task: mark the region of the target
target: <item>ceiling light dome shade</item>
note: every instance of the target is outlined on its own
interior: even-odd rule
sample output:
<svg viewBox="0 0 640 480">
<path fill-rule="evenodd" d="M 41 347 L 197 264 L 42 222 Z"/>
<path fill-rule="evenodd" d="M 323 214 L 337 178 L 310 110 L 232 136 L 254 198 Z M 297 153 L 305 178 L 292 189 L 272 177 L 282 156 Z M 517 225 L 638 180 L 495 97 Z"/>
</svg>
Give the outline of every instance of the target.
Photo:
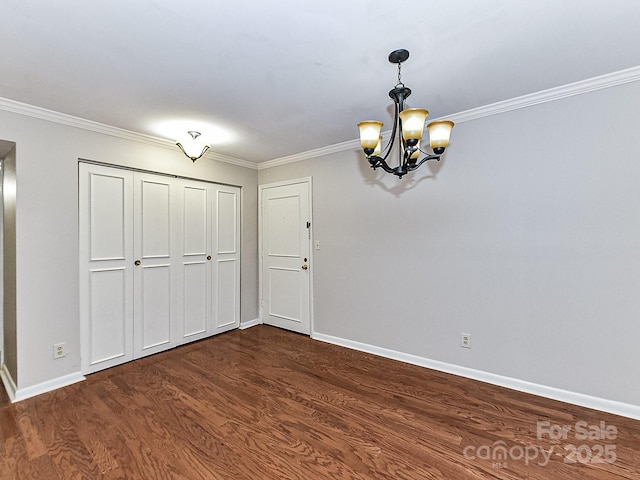
<svg viewBox="0 0 640 480">
<path fill-rule="evenodd" d="M 210 148 L 207 144 L 197 139 L 201 134 L 198 132 L 192 131 L 187 132 L 191 138 L 185 137 L 184 139 L 176 141 L 176 145 L 180 147 L 184 154 L 188 157 L 194 162 L 198 159 L 202 157 L 206 151 Z"/>
<path fill-rule="evenodd" d="M 425 121 L 429 113 L 426 109 L 414 108 L 406 109 L 399 113 L 400 118 L 402 122 L 402 131 L 404 141 L 413 140 L 420 140 L 423 134 Z"/>
<path fill-rule="evenodd" d="M 429 132 L 430 144 L 433 149 L 439 148 L 444 149 L 449 146 L 449 141 L 452 129 L 455 124 L 451 121 L 446 120 L 444 121 L 435 121 L 428 124 L 427 128 Z"/>
<path fill-rule="evenodd" d="M 380 139 L 380 134 L 383 123 L 378 121 L 363 121 L 358 123 L 360 133 L 360 137 L 361 145 L 363 149 L 375 149 Z"/>
</svg>

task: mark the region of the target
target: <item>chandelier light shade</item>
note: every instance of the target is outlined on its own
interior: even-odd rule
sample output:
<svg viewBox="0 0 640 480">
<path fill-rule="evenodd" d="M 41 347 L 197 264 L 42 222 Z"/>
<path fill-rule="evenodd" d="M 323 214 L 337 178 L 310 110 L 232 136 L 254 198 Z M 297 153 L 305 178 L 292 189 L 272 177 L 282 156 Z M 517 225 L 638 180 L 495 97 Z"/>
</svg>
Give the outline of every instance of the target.
<svg viewBox="0 0 640 480">
<path fill-rule="evenodd" d="M 198 139 L 200 132 L 193 131 L 189 131 L 188 134 L 191 138 L 187 137 L 181 140 L 176 141 L 176 145 L 182 150 L 182 152 L 194 162 L 198 159 L 202 157 L 206 151 L 211 147 Z"/>
<path fill-rule="evenodd" d="M 364 121 L 357 124 L 360 130 L 360 138 L 362 147 L 366 149 L 373 148 L 379 143 L 381 138 L 380 134 L 383 123 L 378 121 Z"/>
<path fill-rule="evenodd" d="M 383 150 L 381 131 L 384 123 L 377 121 L 365 121 L 358 123 L 360 134 L 360 142 L 368 161 L 373 169 L 380 168 L 401 178 L 408 173 L 418 168 L 428 160 L 439 160 L 449 144 L 450 136 L 454 123 L 448 120 L 431 122 L 427 125 L 432 153 L 426 152 L 421 149 L 421 143 L 428 111 L 421 108 L 405 108 L 405 100 L 411 95 L 411 90 L 401 82 L 401 64 L 409 58 L 408 50 L 401 49 L 389 53 L 389 62 L 398 64 L 398 84 L 388 93 L 395 103 L 394 116 L 394 123 L 389 141 Z M 386 162 L 397 140 L 398 162 L 396 166 L 391 166 Z M 421 153 L 426 155 L 420 160 Z"/>
<path fill-rule="evenodd" d="M 421 140 L 424 129 L 425 120 L 429 112 L 424 109 L 414 108 L 412 109 L 408 109 L 401 111 L 399 115 L 401 123 L 403 139 L 407 142 L 411 142 L 417 145 L 417 141 Z"/>
<path fill-rule="evenodd" d="M 449 139 L 454 123 L 450 121 L 437 121 L 428 123 L 427 128 L 429 132 L 430 142 L 431 148 L 435 150 L 440 148 L 445 149 L 449 144 Z"/>
</svg>

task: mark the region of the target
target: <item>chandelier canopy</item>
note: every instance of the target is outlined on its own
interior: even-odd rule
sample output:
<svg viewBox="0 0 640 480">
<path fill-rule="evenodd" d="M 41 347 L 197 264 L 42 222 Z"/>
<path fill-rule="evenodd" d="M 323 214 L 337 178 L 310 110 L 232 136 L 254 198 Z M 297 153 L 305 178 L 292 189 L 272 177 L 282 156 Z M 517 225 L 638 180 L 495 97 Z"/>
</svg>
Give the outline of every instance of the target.
<svg viewBox="0 0 640 480">
<path fill-rule="evenodd" d="M 433 153 L 423 151 L 420 147 L 426 118 L 429 113 L 426 109 L 412 108 L 405 109 L 405 100 L 411 95 L 411 90 L 401 82 L 401 64 L 409 58 L 409 52 L 403 48 L 390 53 L 388 58 L 390 62 L 398 65 L 398 84 L 388 93 L 395 103 L 394 122 L 390 138 L 383 152 L 381 131 L 383 123 L 379 121 L 365 121 L 358 123 L 361 145 L 370 164 L 373 169 L 380 168 L 401 178 L 408 173 L 418 168 L 428 160 L 439 160 L 449 143 L 450 133 L 455 123 L 447 120 L 430 122 L 427 126 L 429 132 L 430 144 Z M 398 165 L 393 167 L 386 163 L 397 137 L 398 143 Z M 426 155 L 420 159 L 421 154 Z"/>
</svg>

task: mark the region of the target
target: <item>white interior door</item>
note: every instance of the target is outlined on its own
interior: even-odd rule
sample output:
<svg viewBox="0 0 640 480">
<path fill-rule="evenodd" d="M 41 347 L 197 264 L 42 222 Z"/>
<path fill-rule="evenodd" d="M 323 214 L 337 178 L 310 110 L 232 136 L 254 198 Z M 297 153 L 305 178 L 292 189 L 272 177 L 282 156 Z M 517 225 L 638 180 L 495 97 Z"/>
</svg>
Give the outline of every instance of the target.
<svg viewBox="0 0 640 480">
<path fill-rule="evenodd" d="M 285 185 L 261 186 L 261 238 L 262 242 L 261 263 L 262 294 L 261 299 L 263 323 L 310 335 L 310 306 L 311 291 L 310 262 L 311 224 L 310 179 Z"/>
<path fill-rule="evenodd" d="M 172 178 L 134 172 L 134 258 L 134 357 L 140 357 L 161 351 L 177 344 L 176 333 L 176 305 L 174 284 L 173 248 L 176 242 L 173 237 L 177 231 L 173 200 L 175 183 Z"/>
<path fill-rule="evenodd" d="M 79 164 L 80 275 L 81 357 L 83 373 L 90 373 L 122 363 L 133 358 L 133 264 L 132 219 L 133 205 L 132 172 L 93 165 Z"/>
</svg>

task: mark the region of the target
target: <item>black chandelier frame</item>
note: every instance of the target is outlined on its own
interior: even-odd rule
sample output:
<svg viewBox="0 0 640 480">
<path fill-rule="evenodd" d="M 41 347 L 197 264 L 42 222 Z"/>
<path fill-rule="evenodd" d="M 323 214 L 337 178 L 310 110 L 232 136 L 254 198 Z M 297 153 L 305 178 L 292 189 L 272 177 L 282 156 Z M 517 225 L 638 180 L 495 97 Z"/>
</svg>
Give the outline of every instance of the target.
<svg viewBox="0 0 640 480">
<path fill-rule="evenodd" d="M 374 155 L 375 148 L 364 148 L 364 152 L 372 169 L 382 168 L 386 172 L 396 175 L 400 179 L 408 173 L 418 169 L 421 165 L 430 160 L 439 161 L 445 150 L 444 146 L 433 148 L 433 153 L 426 152 L 420 149 L 418 139 L 403 140 L 402 135 L 402 121 L 399 114 L 405 109 L 405 101 L 411 94 L 411 89 L 405 86 L 401 80 L 401 64 L 409 58 L 409 52 L 403 48 L 389 53 L 388 61 L 398 65 L 398 82 L 394 88 L 389 91 L 389 96 L 394 102 L 394 123 L 390 138 L 384 149 L 382 156 Z M 398 163 L 397 167 L 391 167 L 386 161 L 393 149 L 397 137 L 400 147 L 398 151 Z M 412 158 L 417 151 L 425 155 L 422 159 Z"/>
</svg>

